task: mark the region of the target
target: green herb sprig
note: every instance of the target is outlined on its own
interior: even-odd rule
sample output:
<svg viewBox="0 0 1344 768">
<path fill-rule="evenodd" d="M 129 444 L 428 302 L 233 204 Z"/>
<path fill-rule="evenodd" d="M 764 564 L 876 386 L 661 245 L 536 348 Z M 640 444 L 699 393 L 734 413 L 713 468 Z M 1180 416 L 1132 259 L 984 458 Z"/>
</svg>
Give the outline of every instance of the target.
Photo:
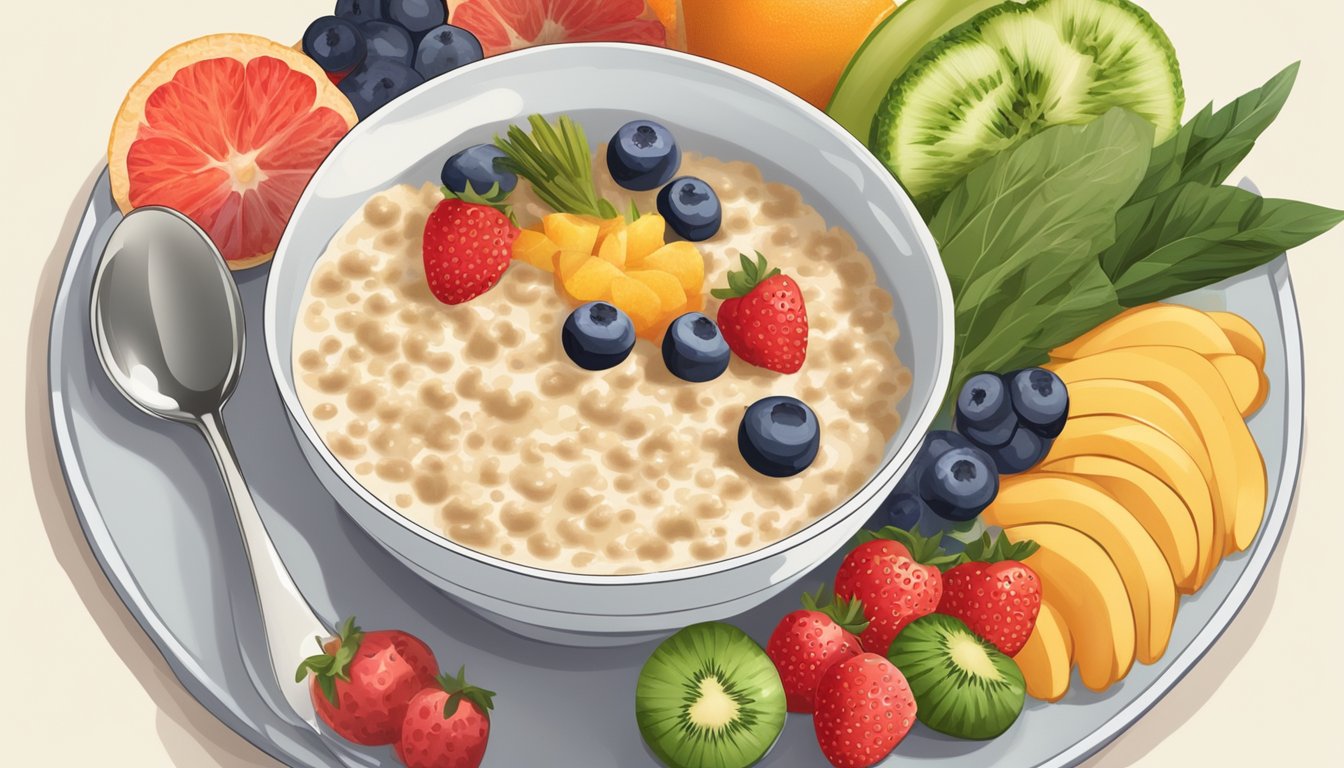
<svg viewBox="0 0 1344 768">
<path fill-rule="evenodd" d="M 556 212 L 611 218 L 620 216 L 613 204 L 599 196 L 594 182 L 591 151 L 583 128 L 566 115 L 560 116 L 553 125 L 542 116 L 533 114 L 528 120 L 531 127 L 531 135 L 518 125 L 511 126 L 504 137 L 496 137 L 495 143 L 505 155 L 496 164 L 529 181 L 540 199 Z"/>
</svg>

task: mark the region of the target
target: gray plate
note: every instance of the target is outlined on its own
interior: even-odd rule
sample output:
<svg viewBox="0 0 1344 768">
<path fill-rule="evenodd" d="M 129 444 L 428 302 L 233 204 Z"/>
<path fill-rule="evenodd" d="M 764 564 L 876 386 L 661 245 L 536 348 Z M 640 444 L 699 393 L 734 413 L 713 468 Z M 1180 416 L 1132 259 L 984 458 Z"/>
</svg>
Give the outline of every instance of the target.
<svg viewBox="0 0 1344 768">
<path fill-rule="evenodd" d="M 89 303 L 92 276 L 103 247 L 119 219 L 104 173 L 94 188 L 61 280 L 52 321 L 49 360 L 56 445 L 80 522 L 107 577 L 187 689 L 228 726 L 271 755 L 294 766 L 396 764 L 390 749 L 340 750 L 339 763 L 307 732 L 274 710 L 275 693 L 253 683 L 267 667 L 243 551 L 222 482 L 204 442 L 188 427 L 152 420 L 122 399 L 101 371 L 90 346 Z M 500 692 L 486 765 L 514 767 L 547 765 L 630 768 L 656 764 L 640 740 L 633 718 L 633 689 L 638 672 L 652 645 L 597 650 L 552 646 L 515 636 L 479 618 L 420 581 L 351 523 L 312 475 L 293 436 L 262 353 L 261 317 L 265 270 L 240 275 L 251 353 L 225 415 L 258 508 L 299 588 L 328 622 L 354 613 L 366 628 L 400 627 L 426 640 L 445 668 L 466 664 L 473 680 Z M 1225 561 L 1199 595 L 1183 599 L 1169 651 L 1157 665 L 1139 666 L 1103 696 L 1076 685 L 1061 703 L 1050 705 L 1033 701 L 1009 733 L 988 743 L 951 741 L 918 725 L 887 763 L 929 766 L 1070 766 L 1079 763 L 1135 722 L 1184 676 L 1228 626 L 1256 584 L 1284 529 L 1299 468 L 1302 436 L 1302 349 L 1288 266 L 1283 258 L 1264 268 L 1185 298 L 1194 307 L 1235 311 L 1253 322 L 1267 338 L 1270 399 L 1250 423 L 1269 470 L 1271 506 L 1252 549 Z M 763 767 L 825 766 L 807 717 L 793 716 Z M 735 620 L 762 642 L 780 617 L 797 606 L 791 592 Z M 830 580 L 838 564 L 826 562 L 804 584 Z"/>
</svg>

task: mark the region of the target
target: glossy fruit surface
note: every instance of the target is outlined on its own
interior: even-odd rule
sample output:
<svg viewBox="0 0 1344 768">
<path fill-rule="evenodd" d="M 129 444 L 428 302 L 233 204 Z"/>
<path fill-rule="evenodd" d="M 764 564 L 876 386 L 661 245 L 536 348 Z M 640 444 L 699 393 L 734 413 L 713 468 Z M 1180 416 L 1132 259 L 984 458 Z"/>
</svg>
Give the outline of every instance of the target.
<svg viewBox="0 0 1344 768">
<path fill-rule="evenodd" d="M 759 473 L 772 477 L 787 477 L 798 474 L 810 466 L 815 459 L 819 448 L 821 427 L 813 410 L 798 399 L 786 396 L 772 396 L 760 400 L 749 406 L 739 427 L 738 446 L 745 461 Z"/>
<path fill-rule="evenodd" d="M 369 59 L 341 82 L 339 87 L 353 105 L 361 120 L 366 118 L 393 100 L 423 83 L 423 78 L 413 69 L 401 63 L 385 59 Z"/>
<path fill-rule="evenodd" d="M 637 120 L 624 124 L 613 136 L 608 144 L 607 165 L 613 180 L 626 189 L 644 191 L 655 189 L 667 183 L 674 176 L 680 165 L 681 150 L 671 132 L 661 124 L 650 120 Z"/>
<path fill-rule="evenodd" d="M 566 320 L 562 328 L 562 345 L 568 355 L 578 366 L 587 370 L 604 370 L 620 364 L 630 355 L 636 341 L 635 328 L 628 315 L 609 303 L 599 301 L 582 305 L 573 311 Z"/>
<path fill-rule="evenodd" d="M 1054 372 L 1039 368 L 1030 368 L 1013 373 L 1006 377 L 1013 407 L 1021 423 L 1025 423 L 1040 436 L 1048 438 L 1057 437 L 1063 429 L 1069 410 L 1069 400 L 1067 386 Z"/>
<path fill-rule="evenodd" d="M 384 17 L 406 29 L 413 36 L 417 37 L 447 22 L 447 8 L 444 0 L 384 0 Z"/>
<path fill-rule="evenodd" d="M 414 56 L 414 67 L 427 80 L 434 78 L 468 64 L 481 60 L 484 56 L 481 44 L 471 32 L 452 25 L 445 24 L 430 30 L 420 42 Z"/>
<path fill-rule="evenodd" d="M 366 55 L 366 40 L 360 28 L 347 19 L 326 15 L 315 20 L 307 28 L 302 39 L 302 50 L 328 73 L 347 72 L 362 62 Z"/>
<path fill-rule="evenodd" d="M 718 233 L 722 222 L 722 207 L 717 194 L 707 182 L 695 177 L 683 176 L 668 183 L 657 195 L 657 208 L 669 226 L 684 239 L 695 242 L 706 240 Z"/>
<path fill-rule="evenodd" d="M 998 474 L 994 461 L 983 450 L 973 447 L 964 447 L 949 450 L 927 464 L 922 470 L 919 487 L 921 495 L 937 515 L 959 523 L 972 520 L 994 500 L 999 487 Z"/>
<path fill-rule="evenodd" d="M 1004 445 L 1009 441 L 1017 424 L 1017 417 L 1012 405 L 1012 399 L 1002 377 L 992 372 L 984 372 L 973 376 L 961 387 L 956 404 L 955 420 L 957 431 L 981 447 Z"/>
<path fill-rule="evenodd" d="M 673 320 L 664 336 L 662 351 L 664 362 L 671 373 L 681 379 L 692 382 L 705 382 L 716 378 L 726 371 L 731 358 L 731 351 L 715 323 L 702 313 L 689 313 Z"/>
<path fill-rule="evenodd" d="M 441 181 L 445 187 L 457 194 L 465 194 L 469 188 L 474 195 L 489 196 L 495 189 L 501 195 L 506 195 L 515 189 L 518 179 L 515 174 L 501 168 L 497 164 L 505 154 L 493 144 L 477 144 L 457 152 L 446 161 L 441 173 Z"/>
<path fill-rule="evenodd" d="M 453 4 L 452 22 L 469 30 L 481 41 L 487 56 L 539 45 L 570 42 L 623 42 L 662 46 L 667 43 L 667 32 L 657 15 L 641 0 L 459 0 Z"/>
<path fill-rule="evenodd" d="M 415 46 L 411 36 L 403 27 L 394 23 L 380 20 L 365 22 L 359 26 L 364 36 L 370 58 L 387 59 L 408 66 L 412 65 L 415 51 Z"/>
</svg>

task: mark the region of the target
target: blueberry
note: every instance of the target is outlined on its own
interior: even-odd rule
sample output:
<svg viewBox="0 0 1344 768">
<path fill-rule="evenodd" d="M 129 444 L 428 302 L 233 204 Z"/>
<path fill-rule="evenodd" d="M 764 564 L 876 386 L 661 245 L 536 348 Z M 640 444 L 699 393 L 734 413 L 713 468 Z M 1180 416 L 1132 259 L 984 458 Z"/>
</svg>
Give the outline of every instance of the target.
<svg viewBox="0 0 1344 768">
<path fill-rule="evenodd" d="M 696 177 L 685 176 L 674 180 L 660 191 L 657 198 L 657 208 L 668 224 L 677 234 L 689 241 L 702 241 L 714 236 L 719 230 L 722 219 L 722 211 L 719 199 L 713 189 L 704 181 Z"/>
<path fill-rule="evenodd" d="M 905 530 L 913 530 L 918 526 L 928 507 L 925 501 L 916 493 L 899 488 L 880 504 L 871 527 L 878 529 L 885 526 L 892 526 Z"/>
<path fill-rule="evenodd" d="M 412 68 L 396 62 L 384 59 L 372 59 L 363 64 L 339 84 L 340 89 L 352 103 L 361 121 L 396 98 L 423 83 L 423 79 Z"/>
<path fill-rule="evenodd" d="M 608 169 L 614 181 L 624 188 L 637 191 L 652 190 L 664 185 L 674 176 L 681 163 L 681 151 L 670 131 L 659 123 L 647 120 L 640 120 L 627 123 L 614 134 L 608 145 L 607 156 Z"/>
<path fill-rule="evenodd" d="M 672 322 L 664 336 L 662 347 L 663 360 L 671 373 L 681 379 L 692 382 L 704 382 L 712 380 L 724 373 L 730 363 L 731 351 L 714 321 L 700 313 L 687 313 Z"/>
<path fill-rule="evenodd" d="M 443 0 L 386 0 L 385 15 L 387 19 L 400 25 L 417 38 L 432 29 L 447 23 L 447 8 Z"/>
<path fill-rule="evenodd" d="M 327 72 L 335 73 L 348 71 L 360 64 L 366 57 L 366 42 L 359 28 L 353 22 L 333 16 L 326 16 L 317 19 L 308 26 L 303 36 L 302 45 L 304 53 Z"/>
<path fill-rule="evenodd" d="M 518 180 L 516 174 L 499 168 L 495 162 L 506 156 L 501 149 L 491 144 L 478 144 L 467 148 L 450 157 L 442 169 L 441 182 L 451 191 L 462 195 L 467 189 L 468 183 L 476 195 L 487 196 L 498 184 L 498 196 L 501 198 L 514 190 Z"/>
<path fill-rule="evenodd" d="M 1045 458 L 1053 444 L 1053 438 L 1044 438 L 1025 425 L 1019 425 L 1007 443 L 1001 446 L 984 449 L 995 463 L 1000 474 L 1014 474 L 1023 472 L 1037 465 Z"/>
<path fill-rule="evenodd" d="M 473 33 L 455 26 L 444 24 L 429 31 L 420 42 L 415 55 L 415 67 L 426 80 L 434 78 L 460 67 L 481 60 L 484 56 L 482 46 Z"/>
<path fill-rule="evenodd" d="M 975 447 L 963 435 L 947 430 L 932 430 L 927 434 L 915 456 L 915 458 L 906 474 L 902 479 L 902 483 L 910 482 L 917 488 L 918 478 L 925 467 L 944 454 L 953 449 Z"/>
<path fill-rule="evenodd" d="M 367 21 L 376 20 L 384 18 L 382 10 L 383 0 L 337 0 L 334 15 L 347 19 L 357 24 Z"/>
<path fill-rule="evenodd" d="M 1069 411 L 1069 399 L 1066 385 L 1053 372 L 1038 368 L 1028 368 L 1008 375 L 1007 379 L 1013 408 L 1016 412 L 1019 420 L 1043 438 L 1056 438 L 1063 430 Z"/>
<path fill-rule="evenodd" d="M 410 35 L 406 30 L 398 25 L 383 20 L 365 21 L 360 27 L 367 44 L 369 59 L 378 58 L 392 60 L 407 66 L 412 66 L 415 48 Z"/>
<path fill-rule="evenodd" d="M 587 370 L 605 370 L 620 364 L 630 355 L 636 340 L 635 330 L 631 319 L 622 311 L 610 304 L 603 302 L 592 302 L 578 307 L 567 318 L 562 329 L 562 344 L 567 354 L 577 365 Z"/>
<path fill-rule="evenodd" d="M 774 396 L 761 399 L 748 407 L 740 425 L 738 436 L 739 451 L 747 463 L 759 473 L 772 477 L 789 477 L 802 472 L 815 460 L 819 447 L 820 427 L 814 412 L 800 400 L 785 396 Z"/>
<path fill-rule="evenodd" d="M 977 374 L 968 379 L 959 394 L 956 405 L 956 430 L 982 448 L 1007 444 L 1017 424 L 1017 419 L 1003 378 L 994 373 L 986 372 Z"/>
<path fill-rule="evenodd" d="M 923 467 L 920 478 L 920 494 L 934 513 L 948 520 L 962 522 L 974 519 L 992 502 L 998 492 L 999 478 L 994 462 L 984 451 L 972 446 L 951 448 Z"/>
</svg>

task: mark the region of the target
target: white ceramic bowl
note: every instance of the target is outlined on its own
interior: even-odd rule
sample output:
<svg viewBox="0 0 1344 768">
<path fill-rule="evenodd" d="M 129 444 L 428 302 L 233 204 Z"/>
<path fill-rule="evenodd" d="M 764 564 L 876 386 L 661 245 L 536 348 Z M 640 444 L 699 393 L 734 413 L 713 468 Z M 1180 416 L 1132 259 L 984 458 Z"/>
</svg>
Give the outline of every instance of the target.
<svg viewBox="0 0 1344 768">
<path fill-rule="evenodd" d="M 615 44 L 578 44 L 541 47 L 485 60 L 429 82 L 359 123 L 322 164 L 301 198 L 271 266 L 265 306 L 265 333 L 269 359 L 292 425 L 310 465 L 341 507 L 373 538 L 422 577 L 476 611 L 522 634 L 567 644 L 605 645 L 636 641 L 699 621 L 722 619 L 752 608 L 790 585 L 846 543 L 893 488 L 932 421 L 949 383 L 954 316 L 949 286 L 931 237 L 903 190 L 862 145 L 821 112 L 769 82 L 716 62 L 655 48 Z M 437 179 L 443 162 L 456 150 L 486 140 L 532 113 L 568 114 L 585 126 L 591 142 L 602 141 L 628 120 L 648 116 L 669 126 L 683 147 L 727 160 L 740 158 L 758 165 L 767 179 L 792 184 L 833 225 L 845 228 L 873 262 L 879 280 L 894 296 L 901 335 L 897 353 L 913 372 L 913 385 L 903 404 L 903 425 L 873 477 L 836 509 L 795 534 L 749 554 L 680 570 L 616 576 L 574 574 L 519 565 L 474 551 L 408 520 L 364 488 L 326 448 L 297 398 L 292 360 L 293 329 L 311 272 L 332 237 L 372 194 L 398 183 L 420 184 Z"/>
</svg>

